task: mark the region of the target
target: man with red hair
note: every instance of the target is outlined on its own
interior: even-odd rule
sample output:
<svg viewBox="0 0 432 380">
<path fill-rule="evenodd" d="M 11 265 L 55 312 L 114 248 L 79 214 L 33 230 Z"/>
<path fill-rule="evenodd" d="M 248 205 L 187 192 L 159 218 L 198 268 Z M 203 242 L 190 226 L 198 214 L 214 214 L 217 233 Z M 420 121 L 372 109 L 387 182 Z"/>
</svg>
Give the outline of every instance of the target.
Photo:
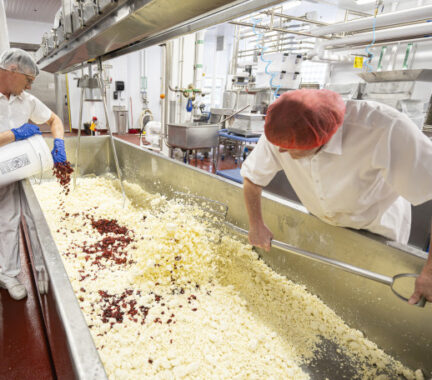
<svg viewBox="0 0 432 380">
<path fill-rule="evenodd" d="M 411 203 L 417 205 L 432 199 L 432 159 L 432 143 L 407 116 L 386 105 L 369 101 L 349 101 L 345 104 L 338 94 L 329 90 L 300 89 L 282 94 L 269 108 L 265 123 L 265 132 L 252 152 L 242 166 L 241 173 L 244 178 L 244 195 L 250 223 L 249 240 L 252 245 L 270 250 L 273 234 L 264 223 L 261 211 L 261 191 L 280 170 L 284 171 L 301 202 L 312 214 L 332 225 L 368 230 L 404 244 L 408 241 L 411 224 Z M 423 296 L 432 303 L 432 259 L 430 255 L 416 283 L 416 289 L 410 300 L 413 305 Z"/>
</svg>

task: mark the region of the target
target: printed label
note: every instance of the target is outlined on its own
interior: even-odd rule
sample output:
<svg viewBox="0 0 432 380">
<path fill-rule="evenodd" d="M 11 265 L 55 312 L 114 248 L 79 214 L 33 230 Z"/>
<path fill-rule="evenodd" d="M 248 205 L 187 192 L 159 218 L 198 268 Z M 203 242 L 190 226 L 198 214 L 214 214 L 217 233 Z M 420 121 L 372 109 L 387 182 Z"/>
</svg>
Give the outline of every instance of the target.
<svg viewBox="0 0 432 380">
<path fill-rule="evenodd" d="M 27 155 L 28 154 L 24 154 L 13 158 L 6 161 L 0 162 L 0 168 L 1 174 L 6 174 L 12 172 L 21 168 L 25 166 L 30 165 L 30 161 Z"/>
<path fill-rule="evenodd" d="M 363 57 L 359 56 L 355 56 L 354 61 L 354 63 L 353 67 L 356 68 L 362 68 L 363 66 Z"/>
</svg>

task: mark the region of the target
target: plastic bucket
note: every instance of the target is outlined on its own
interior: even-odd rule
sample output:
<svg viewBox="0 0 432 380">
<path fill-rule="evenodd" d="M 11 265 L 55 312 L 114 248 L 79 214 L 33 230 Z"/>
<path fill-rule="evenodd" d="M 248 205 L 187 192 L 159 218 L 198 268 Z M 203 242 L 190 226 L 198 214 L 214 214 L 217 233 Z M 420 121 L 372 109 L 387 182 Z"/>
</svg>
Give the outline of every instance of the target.
<svg viewBox="0 0 432 380">
<path fill-rule="evenodd" d="M 36 135 L 26 139 L 8 144 L 0 148 L 0 186 L 4 186 L 17 181 L 38 174 L 40 174 L 45 170 L 53 168 L 53 160 L 49 149 L 45 141 L 41 135 Z"/>
</svg>

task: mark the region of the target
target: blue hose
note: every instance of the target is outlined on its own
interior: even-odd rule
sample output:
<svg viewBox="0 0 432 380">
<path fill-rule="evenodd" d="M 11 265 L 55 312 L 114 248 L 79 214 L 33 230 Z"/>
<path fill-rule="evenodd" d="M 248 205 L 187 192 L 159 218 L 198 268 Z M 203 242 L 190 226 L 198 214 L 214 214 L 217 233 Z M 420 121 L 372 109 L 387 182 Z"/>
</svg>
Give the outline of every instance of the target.
<svg viewBox="0 0 432 380">
<path fill-rule="evenodd" d="M 366 67 L 366 71 L 369 72 L 373 71 L 372 70 L 372 66 L 369 64 L 372 60 L 374 56 L 374 54 L 373 53 L 369 51 L 369 49 L 375 42 L 375 38 L 376 20 L 377 10 L 376 8 L 373 22 L 373 38 L 371 43 L 367 46 L 365 50 L 366 50 L 367 57 L 364 63 Z"/>
<path fill-rule="evenodd" d="M 272 60 L 267 60 L 263 58 L 264 51 L 268 49 L 267 48 L 263 46 L 261 42 L 263 37 L 263 33 L 259 32 L 256 31 L 256 25 L 262 20 L 253 18 L 252 20 L 253 24 L 253 31 L 256 36 L 257 36 L 257 48 L 261 50 L 260 54 L 260 58 L 262 62 L 266 63 L 265 69 L 265 73 L 271 76 L 269 83 L 270 87 L 271 88 L 275 88 L 273 95 L 275 99 L 278 97 L 278 92 L 281 86 L 280 85 L 274 86 L 273 83 L 274 78 L 278 75 L 274 72 L 269 72 L 268 68 L 272 62 Z"/>
</svg>

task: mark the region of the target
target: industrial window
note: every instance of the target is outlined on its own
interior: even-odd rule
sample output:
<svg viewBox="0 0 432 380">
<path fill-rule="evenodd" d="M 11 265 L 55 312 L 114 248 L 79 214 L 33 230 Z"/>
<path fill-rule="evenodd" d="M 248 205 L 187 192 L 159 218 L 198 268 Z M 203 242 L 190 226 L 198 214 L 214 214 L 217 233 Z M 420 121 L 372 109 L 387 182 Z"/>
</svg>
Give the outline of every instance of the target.
<svg viewBox="0 0 432 380">
<path fill-rule="evenodd" d="M 302 78 L 302 83 L 318 83 L 322 89 L 326 81 L 328 69 L 328 63 L 317 62 L 307 61 L 307 60 L 302 63 L 302 72 L 301 70 Z"/>
</svg>

